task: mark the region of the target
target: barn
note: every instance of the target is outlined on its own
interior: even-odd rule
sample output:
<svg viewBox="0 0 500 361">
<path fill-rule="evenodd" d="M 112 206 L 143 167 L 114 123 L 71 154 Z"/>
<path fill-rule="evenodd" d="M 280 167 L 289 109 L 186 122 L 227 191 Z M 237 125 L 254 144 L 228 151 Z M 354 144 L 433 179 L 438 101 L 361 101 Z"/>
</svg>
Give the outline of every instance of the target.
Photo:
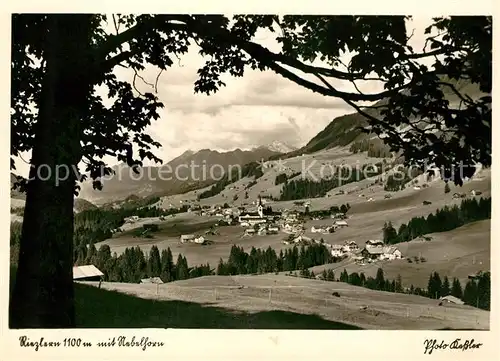
<svg viewBox="0 0 500 361">
<path fill-rule="evenodd" d="M 83 266 L 77 266 L 73 267 L 73 280 L 76 281 L 100 281 L 104 275 L 96 266 L 92 265 L 85 265 Z"/>
</svg>

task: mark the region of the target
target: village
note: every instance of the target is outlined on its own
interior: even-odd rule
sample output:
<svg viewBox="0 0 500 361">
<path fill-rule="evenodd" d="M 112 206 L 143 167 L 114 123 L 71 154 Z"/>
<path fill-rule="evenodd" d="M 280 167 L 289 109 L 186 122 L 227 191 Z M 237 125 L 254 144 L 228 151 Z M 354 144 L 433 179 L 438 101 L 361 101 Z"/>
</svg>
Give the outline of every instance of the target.
<svg viewBox="0 0 500 361">
<path fill-rule="evenodd" d="M 259 196 L 257 200 L 252 203 L 253 210 L 249 211 L 244 207 L 238 207 L 232 208 L 228 205 L 220 206 L 202 207 L 198 205 L 193 205 L 187 210 L 199 217 L 217 217 L 217 222 L 209 229 L 200 234 L 183 234 L 178 238 L 181 244 L 191 243 L 201 245 L 208 245 L 213 243 L 213 238 L 220 234 L 218 228 L 228 226 L 236 226 L 241 228 L 240 237 L 249 238 L 283 233 L 284 237 L 282 241 L 283 245 L 309 245 L 314 243 L 321 244 L 328 248 L 333 258 L 339 261 L 348 258 L 359 265 L 385 260 L 389 261 L 403 258 L 402 252 L 394 246 L 386 246 L 382 240 L 367 240 L 361 248 L 356 241 L 345 241 L 341 244 L 326 243 L 321 236 L 332 233 L 341 232 L 343 228 L 348 227 L 348 215 L 343 212 L 323 212 L 319 215 L 315 214 L 310 215 L 308 202 L 297 202 L 301 205 L 292 209 L 282 209 L 275 211 L 268 205 L 266 200 Z M 317 237 L 309 237 L 305 235 L 306 231 L 305 224 L 307 220 L 323 221 L 321 225 L 314 225 L 310 227 L 310 233 L 319 235 Z M 139 219 L 134 216 L 127 219 L 127 223 L 134 223 Z"/>
</svg>

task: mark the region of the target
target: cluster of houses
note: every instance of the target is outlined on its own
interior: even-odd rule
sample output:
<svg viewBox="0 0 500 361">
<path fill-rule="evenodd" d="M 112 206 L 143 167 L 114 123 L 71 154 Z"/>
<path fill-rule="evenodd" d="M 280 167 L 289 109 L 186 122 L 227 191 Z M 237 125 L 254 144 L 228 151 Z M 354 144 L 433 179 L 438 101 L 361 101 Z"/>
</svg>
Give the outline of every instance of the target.
<svg viewBox="0 0 500 361">
<path fill-rule="evenodd" d="M 202 235 L 189 234 L 185 234 L 180 236 L 180 242 L 183 243 L 188 243 L 205 244 L 206 240 Z"/>
<path fill-rule="evenodd" d="M 347 241 L 343 244 L 339 244 L 327 245 L 331 250 L 332 257 L 340 258 L 346 256 L 351 255 L 356 262 L 363 265 L 366 262 L 371 262 L 379 260 L 393 260 L 402 258 L 402 253 L 395 246 L 387 246 L 380 240 L 368 240 L 365 244 L 364 248 L 360 249 L 356 242 L 352 241 Z"/>
<path fill-rule="evenodd" d="M 383 241 L 379 240 L 369 240 L 365 243 L 365 247 L 360 251 L 361 262 L 367 261 L 372 262 L 378 260 L 393 260 L 402 258 L 402 254 L 400 250 L 393 246 L 386 246 Z"/>
<path fill-rule="evenodd" d="M 333 223 L 333 225 L 319 226 L 312 226 L 311 229 L 311 233 L 317 233 L 326 234 L 335 232 L 337 229 L 347 227 L 348 223 L 344 220 L 338 220 Z"/>
<path fill-rule="evenodd" d="M 281 221 L 282 228 L 283 232 L 284 232 L 288 234 L 295 234 L 302 233 L 306 230 L 302 222 L 300 221 L 298 213 L 293 211 L 288 211 L 283 214 Z"/>
<path fill-rule="evenodd" d="M 286 245 L 292 244 L 301 245 L 309 245 L 313 243 L 319 243 L 319 241 L 303 235 L 297 235 L 296 237 L 292 237 L 291 239 L 282 241 L 284 242 L 282 243 Z"/>
<path fill-rule="evenodd" d="M 337 244 L 331 244 L 327 246 L 331 249 L 331 253 L 333 257 L 342 257 L 351 254 L 355 254 L 359 249 L 359 247 L 356 242 L 352 241 L 347 241 L 342 244 L 343 245 Z"/>
<path fill-rule="evenodd" d="M 264 207 L 261 196 L 259 196 L 256 209 L 256 212 L 245 212 L 239 214 L 238 219 L 240 226 L 247 227 L 244 232 L 245 235 L 252 235 L 256 234 L 260 235 L 277 234 L 286 224 L 279 225 L 278 222 L 282 219 L 283 215 L 281 212 L 269 211 L 264 214 Z"/>
<path fill-rule="evenodd" d="M 244 235 L 249 236 L 257 234 L 260 235 L 278 234 L 280 229 L 278 225 L 277 224 L 269 223 L 262 223 L 255 226 L 257 227 L 249 228 L 245 229 L 244 234 Z"/>
<path fill-rule="evenodd" d="M 347 216 L 343 213 L 336 213 L 331 215 L 331 219 L 332 218 L 334 222 L 330 225 L 312 226 L 311 229 L 311 233 L 317 233 L 326 234 L 335 232 L 337 229 L 346 227 L 349 225 L 348 224 L 346 220 Z"/>
</svg>

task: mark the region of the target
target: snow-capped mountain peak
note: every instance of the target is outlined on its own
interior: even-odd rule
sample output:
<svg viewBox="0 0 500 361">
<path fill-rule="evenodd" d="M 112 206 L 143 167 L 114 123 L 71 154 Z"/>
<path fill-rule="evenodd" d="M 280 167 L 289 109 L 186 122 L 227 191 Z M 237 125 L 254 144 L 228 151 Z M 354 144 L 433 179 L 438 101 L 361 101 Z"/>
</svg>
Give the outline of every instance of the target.
<svg viewBox="0 0 500 361">
<path fill-rule="evenodd" d="M 284 153 L 288 153 L 298 149 L 282 142 L 276 140 L 267 146 L 268 149 L 275 152 Z"/>
</svg>

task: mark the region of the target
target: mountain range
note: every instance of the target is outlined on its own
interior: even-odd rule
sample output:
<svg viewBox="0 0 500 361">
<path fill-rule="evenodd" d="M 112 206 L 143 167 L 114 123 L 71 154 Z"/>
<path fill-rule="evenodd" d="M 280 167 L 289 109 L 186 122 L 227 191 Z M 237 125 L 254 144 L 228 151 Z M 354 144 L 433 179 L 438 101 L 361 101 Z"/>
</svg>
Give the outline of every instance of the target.
<svg viewBox="0 0 500 361">
<path fill-rule="evenodd" d="M 188 150 L 160 167 L 150 166 L 142 167 L 138 176 L 127 165 L 123 164 L 112 167 L 116 174 L 103 180 L 103 191 L 94 190 L 90 181 L 81 185 L 80 197 L 90 201 L 95 204 L 103 204 L 122 200 L 132 194 L 142 197 L 154 195 L 168 195 L 182 193 L 207 186 L 222 178 L 227 171 L 248 163 L 269 159 L 272 156 L 277 156 L 281 154 L 277 149 L 293 149 L 277 142 L 268 147 L 262 146 L 247 150 L 236 149 L 231 151 L 223 152 L 207 149 L 196 151 Z"/>
</svg>

